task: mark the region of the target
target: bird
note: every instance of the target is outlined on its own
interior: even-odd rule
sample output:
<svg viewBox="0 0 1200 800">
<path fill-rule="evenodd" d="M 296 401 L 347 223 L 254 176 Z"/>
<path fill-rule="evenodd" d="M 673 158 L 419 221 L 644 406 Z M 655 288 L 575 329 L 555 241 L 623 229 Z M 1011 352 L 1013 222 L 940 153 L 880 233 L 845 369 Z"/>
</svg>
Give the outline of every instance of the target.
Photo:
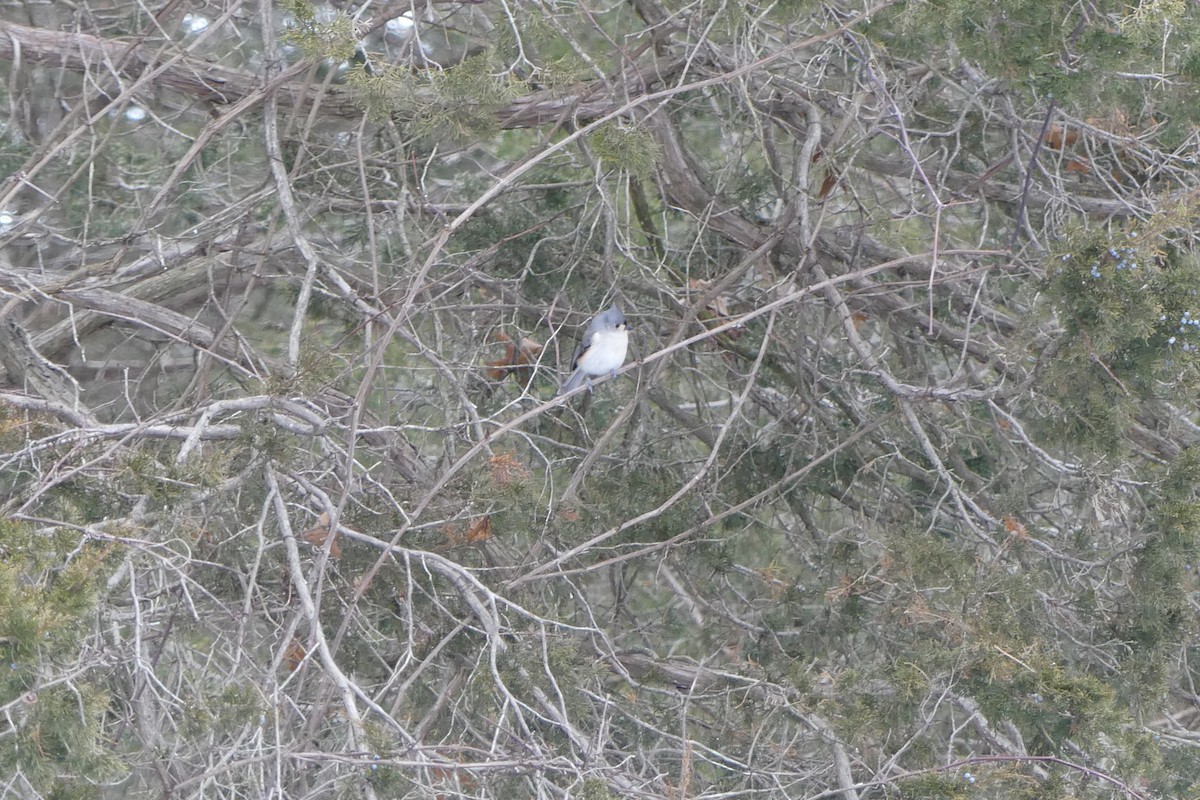
<svg viewBox="0 0 1200 800">
<path fill-rule="evenodd" d="M 591 378 L 607 374 L 615 375 L 617 369 L 624 363 L 628 345 L 628 327 L 624 314 L 616 304 L 594 317 L 585 330 L 579 345 L 573 357 L 571 367 L 573 371 L 569 378 L 561 384 L 557 395 L 566 394 L 576 389 L 586 380 L 590 390 Z"/>
</svg>

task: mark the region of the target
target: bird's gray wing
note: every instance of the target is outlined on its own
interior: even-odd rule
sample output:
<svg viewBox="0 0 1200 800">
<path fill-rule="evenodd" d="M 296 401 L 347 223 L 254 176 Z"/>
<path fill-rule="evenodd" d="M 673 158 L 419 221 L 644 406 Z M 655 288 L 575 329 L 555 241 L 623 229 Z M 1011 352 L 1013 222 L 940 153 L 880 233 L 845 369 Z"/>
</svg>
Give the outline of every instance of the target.
<svg viewBox="0 0 1200 800">
<path fill-rule="evenodd" d="M 572 369 L 578 368 L 578 361 L 582 354 L 590 347 L 594 337 L 599 327 L 598 320 L 593 320 L 585 331 L 572 357 L 571 364 Z"/>
</svg>

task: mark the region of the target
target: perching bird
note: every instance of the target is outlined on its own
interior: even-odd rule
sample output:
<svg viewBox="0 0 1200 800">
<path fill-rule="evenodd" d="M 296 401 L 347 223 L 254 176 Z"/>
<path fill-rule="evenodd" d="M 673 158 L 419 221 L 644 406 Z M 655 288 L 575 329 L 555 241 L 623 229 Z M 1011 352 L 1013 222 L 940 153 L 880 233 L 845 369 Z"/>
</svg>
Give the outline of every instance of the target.
<svg viewBox="0 0 1200 800">
<path fill-rule="evenodd" d="M 592 377 L 614 373 L 625 361 L 628 343 L 628 330 L 624 315 L 617 305 L 597 315 L 588 325 L 572 360 L 572 374 L 560 387 L 558 395 L 566 394 L 577 388 L 586 380 L 590 389 Z"/>
</svg>

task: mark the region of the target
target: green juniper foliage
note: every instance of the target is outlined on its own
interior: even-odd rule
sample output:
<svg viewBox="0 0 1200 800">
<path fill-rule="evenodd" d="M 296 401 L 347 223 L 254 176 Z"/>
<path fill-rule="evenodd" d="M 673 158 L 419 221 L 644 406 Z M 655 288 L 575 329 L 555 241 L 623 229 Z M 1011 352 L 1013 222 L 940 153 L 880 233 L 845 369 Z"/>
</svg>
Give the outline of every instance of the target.
<svg viewBox="0 0 1200 800">
<path fill-rule="evenodd" d="M 38 794 L 82 798 L 99 797 L 97 786 L 123 774 L 120 757 L 109 748 L 109 707 L 120 700 L 111 696 L 101 654 L 89 646 L 89 629 L 94 621 L 99 592 L 112 567 L 116 549 L 103 543 L 82 541 L 78 530 L 39 531 L 24 523 L 0 522 L 0 704 L 7 708 L 8 732 L 0 740 L 0 770 L 11 779 L 26 781 Z"/>
</svg>

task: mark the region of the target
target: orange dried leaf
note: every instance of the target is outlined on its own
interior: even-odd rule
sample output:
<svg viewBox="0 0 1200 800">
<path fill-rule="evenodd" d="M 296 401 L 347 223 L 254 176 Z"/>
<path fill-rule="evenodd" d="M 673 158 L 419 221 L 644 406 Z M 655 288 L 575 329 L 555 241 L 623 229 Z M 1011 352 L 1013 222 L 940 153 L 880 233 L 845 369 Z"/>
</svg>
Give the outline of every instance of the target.
<svg viewBox="0 0 1200 800">
<path fill-rule="evenodd" d="M 838 175 L 832 171 L 828 171 L 818 192 L 818 199 L 824 201 L 836 186 L 838 182 Z"/>
<path fill-rule="evenodd" d="M 531 477 L 531 471 L 518 460 L 513 452 L 501 452 L 493 456 L 489 461 L 490 476 L 493 485 L 499 488 L 507 488 L 517 483 L 523 483 Z"/>
<path fill-rule="evenodd" d="M 1077 130 L 1067 129 L 1062 124 L 1054 123 L 1047 131 L 1043 137 L 1042 141 L 1047 147 L 1057 150 L 1062 150 L 1064 147 L 1073 145 L 1078 141 L 1079 133 Z"/>
<path fill-rule="evenodd" d="M 323 513 L 322 518 L 325 522 L 324 526 L 311 529 L 305 532 L 301 535 L 304 540 L 317 547 L 324 547 L 329 537 L 328 520 L 328 516 Z M 340 558 L 342 554 L 338 541 L 340 534 L 335 533 L 333 539 L 330 543 L 329 548 L 330 556 L 336 559 Z"/>
<path fill-rule="evenodd" d="M 503 333 L 498 333 L 493 336 L 494 341 L 505 345 L 505 353 L 502 358 L 486 362 L 489 368 L 486 373 L 491 380 L 501 380 L 515 368 L 531 365 L 536 362 L 543 349 L 543 345 L 534 340 L 527 337 L 521 339 L 519 343 L 515 342 L 507 335 Z"/>
<path fill-rule="evenodd" d="M 292 639 L 284 653 L 283 661 L 284 667 L 290 672 L 294 672 L 303 661 L 307 654 L 306 650 L 297 637 Z"/>
<path fill-rule="evenodd" d="M 535 363 L 543 350 L 543 345 L 532 339 L 526 337 L 521 339 L 518 354 L 517 366 L 527 366 Z"/>
<path fill-rule="evenodd" d="M 487 540 L 491 538 L 492 530 L 492 524 L 490 515 L 486 515 L 472 521 L 469 525 L 466 534 L 466 541 L 470 544 L 476 544 Z"/>
<path fill-rule="evenodd" d="M 1007 532 L 1021 539 L 1028 538 L 1028 532 L 1025 526 L 1017 519 L 1012 515 L 1006 515 L 1003 519 L 1003 524 Z"/>
<path fill-rule="evenodd" d="M 1065 161 L 1064 168 L 1066 172 L 1072 172 L 1084 175 L 1091 174 L 1091 168 L 1086 159 L 1076 158 L 1070 158 Z"/>
<path fill-rule="evenodd" d="M 499 360 L 485 362 L 489 368 L 485 373 L 489 379 L 496 381 L 502 380 L 508 373 L 505 360 Z"/>
</svg>

